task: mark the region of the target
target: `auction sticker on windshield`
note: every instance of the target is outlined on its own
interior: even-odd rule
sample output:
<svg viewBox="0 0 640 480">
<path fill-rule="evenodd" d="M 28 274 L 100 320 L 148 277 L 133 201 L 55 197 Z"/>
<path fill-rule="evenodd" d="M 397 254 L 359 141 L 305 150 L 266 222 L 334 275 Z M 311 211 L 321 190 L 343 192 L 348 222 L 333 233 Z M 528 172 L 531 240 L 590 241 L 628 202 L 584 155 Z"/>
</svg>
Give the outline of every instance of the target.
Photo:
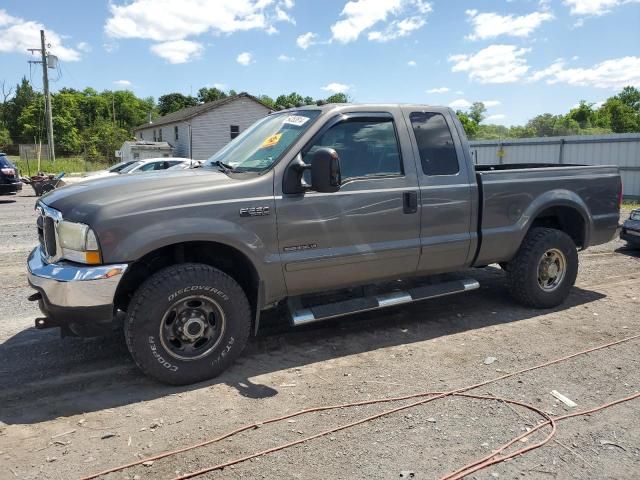
<svg viewBox="0 0 640 480">
<path fill-rule="evenodd" d="M 281 138 L 283 134 L 282 133 L 278 133 L 271 136 L 267 137 L 261 145 L 261 148 L 268 148 L 277 145 Z"/>
<path fill-rule="evenodd" d="M 290 124 L 296 126 L 300 126 L 304 125 L 308 120 L 309 122 L 309 117 L 302 116 L 290 115 L 284 120 L 283 124 Z"/>
</svg>

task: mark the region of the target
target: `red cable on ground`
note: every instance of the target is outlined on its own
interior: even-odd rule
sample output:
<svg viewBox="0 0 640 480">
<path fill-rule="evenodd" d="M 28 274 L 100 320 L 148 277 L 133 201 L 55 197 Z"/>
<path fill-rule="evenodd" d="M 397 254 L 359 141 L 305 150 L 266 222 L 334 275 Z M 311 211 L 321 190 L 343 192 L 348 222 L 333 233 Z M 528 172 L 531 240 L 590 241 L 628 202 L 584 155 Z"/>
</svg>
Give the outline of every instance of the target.
<svg viewBox="0 0 640 480">
<path fill-rule="evenodd" d="M 586 354 L 640 338 L 640 334 L 638 334 L 562 357 L 535 366 L 529 367 L 469 386 L 442 393 L 434 392 L 425 392 L 404 396 L 349 403 L 341 405 L 310 408 L 283 416 L 244 426 L 215 438 L 197 444 L 166 452 L 123 465 L 117 466 L 82 478 L 79 480 L 91 480 L 103 475 L 139 465 L 145 462 L 157 460 L 217 442 L 241 432 L 267 424 L 277 422 L 307 413 L 379 403 L 385 403 L 427 396 L 430 398 L 385 411 L 358 421 L 336 427 L 300 440 L 282 445 L 251 455 L 240 458 L 218 465 L 210 467 L 175 478 L 174 480 L 183 480 L 232 465 L 295 445 L 338 431 L 407 409 L 449 396 L 455 395 L 508 378 L 565 361 L 578 356 Z M 547 419 L 547 424 L 553 424 L 553 420 L 544 414 Z M 508 403 L 515 403 L 511 399 Z"/>
<path fill-rule="evenodd" d="M 597 412 L 618 404 L 632 400 L 640 397 L 640 391 L 627 397 L 610 402 L 591 409 L 556 417 L 538 425 L 531 430 L 513 439 L 488 456 L 475 462 L 469 464 L 441 478 L 440 480 L 458 480 L 476 471 L 520 455 L 528 451 L 541 447 L 550 441 L 555 433 L 555 422 L 578 416 L 582 416 Z M 511 453 L 505 456 L 497 457 L 496 456 L 514 443 L 521 439 L 550 424 L 554 430 L 542 441 Z"/>
</svg>

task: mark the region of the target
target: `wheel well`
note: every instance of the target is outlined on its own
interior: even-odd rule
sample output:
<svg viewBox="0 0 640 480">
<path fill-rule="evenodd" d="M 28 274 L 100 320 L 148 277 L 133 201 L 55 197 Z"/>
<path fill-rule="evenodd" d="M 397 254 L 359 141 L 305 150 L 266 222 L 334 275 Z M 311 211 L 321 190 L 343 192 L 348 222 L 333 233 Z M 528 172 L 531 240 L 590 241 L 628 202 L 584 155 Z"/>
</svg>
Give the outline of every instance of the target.
<svg viewBox="0 0 640 480">
<path fill-rule="evenodd" d="M 530 228 L 539 227 L 543 227 L 552 228 L 563 231 L 572 238 L 577 247 L 582 248 L 585 244 L 585 238 L 586 232 L 584 219 L 580 212 L 574 208 L 566 206 L 554 206 L 546 209 L 537 215 Z"/>
<path fill-rule="evenodd" d="M 215 242 L 185 242 L 166 246 L 151 252 L 130 265 L 119 285 L 115 295 L 114 304 L 117 309 L 126 311 L 129 303 L 133 295 L 142 282 L 158 271 L 166 267 L 182 263 L 203 263 L 217 268 L 235 279 L 243 289 L 251 305 L 254 318 L 257 307 L 259 283 L 259 275 L 252 263 L 243 253 L 236 249 L 227 245 Z"/>
</svg>

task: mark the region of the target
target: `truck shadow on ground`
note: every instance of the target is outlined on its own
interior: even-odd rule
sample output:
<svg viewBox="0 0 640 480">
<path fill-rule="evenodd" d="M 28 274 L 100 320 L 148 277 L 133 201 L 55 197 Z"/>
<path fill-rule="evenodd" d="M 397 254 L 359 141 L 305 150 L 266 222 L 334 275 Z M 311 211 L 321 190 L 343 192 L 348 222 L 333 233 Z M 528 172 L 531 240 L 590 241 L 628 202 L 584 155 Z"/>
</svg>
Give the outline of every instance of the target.
<svg viewBox="0 0 640 480">
<path fill-rule="evenodd" d="M 233 387 L 245 397 L 258 399 L 278 395 L 276 386 L 253 383 L 250 379 L 260 375 L 388 347 L 418 342 L 490 326 L 527 320 L 551 312 L 524 308 L 514 304 L 507 293 L 503 272 L 499 269 L 489 267 L 472 273 L 481 283 L 482 289 L 466 294 L 429 300 L 407 306 L 362 314 L 295 329 L 289 327 L 282 315 L 270 314 L 263 319 L 259 336 L 250 341 L 243 355 L 235 365 L 216 379 L 191 386 L 177 387 L 165 386 L 143 376 L 132 362 L 121 337 L 95 339 L 59 338 L 56 331 L 24 330 L 0 345 L 0 421 L 9 424 L 30 424 L 61 417 L 112 408 L 223 383 Z M 551 311 L 560 311 L 599 300 L 606 295 L 575 287 L 565 304 Z"/>
</svg>

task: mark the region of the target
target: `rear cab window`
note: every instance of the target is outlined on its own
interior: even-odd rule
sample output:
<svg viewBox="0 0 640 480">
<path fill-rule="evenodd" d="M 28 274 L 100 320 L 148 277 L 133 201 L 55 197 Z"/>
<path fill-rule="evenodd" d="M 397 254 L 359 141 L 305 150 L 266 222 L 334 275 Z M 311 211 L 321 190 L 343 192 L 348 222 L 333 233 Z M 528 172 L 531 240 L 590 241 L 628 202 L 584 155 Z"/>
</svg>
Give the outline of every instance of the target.
<svg viewBox="0 0 640 480">
<path fill-rule="evenodd" d="M 451 132 L 445 118 L 441 113 L 429 112 L 411 112 L 410 117 L 411 125 L 418 149 L 423 173 L 430 176 L 457 175 L 460 170 L 459 162 Z"/>
</svg>

